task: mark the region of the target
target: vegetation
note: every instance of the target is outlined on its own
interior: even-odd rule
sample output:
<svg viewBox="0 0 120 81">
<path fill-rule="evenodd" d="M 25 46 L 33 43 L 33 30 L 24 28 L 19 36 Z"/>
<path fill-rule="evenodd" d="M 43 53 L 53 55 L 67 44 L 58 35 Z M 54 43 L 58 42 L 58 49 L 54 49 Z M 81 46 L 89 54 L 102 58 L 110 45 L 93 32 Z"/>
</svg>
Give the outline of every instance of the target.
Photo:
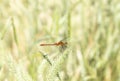
<svg viewBox="0 0 120 81">
<path fill-rule="evenodd" d="M 120 81 L 120 14 L 120 0 L 0 0 L 0 81 Z M 60 50 L 58 46 L 40 46 L 40 44 L 49 43 L 56 43 L 64 39 L 67 43 L 67 48 Z"/>
</svg>

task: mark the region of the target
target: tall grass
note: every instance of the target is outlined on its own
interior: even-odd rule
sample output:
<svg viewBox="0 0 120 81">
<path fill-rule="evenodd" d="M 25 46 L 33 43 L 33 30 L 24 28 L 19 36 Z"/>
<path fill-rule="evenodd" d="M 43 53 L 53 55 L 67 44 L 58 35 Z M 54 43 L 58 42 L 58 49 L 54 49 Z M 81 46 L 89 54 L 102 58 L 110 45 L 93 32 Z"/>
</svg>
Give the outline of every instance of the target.
<svg viewBox="0 0 120 81">
<path fill-rule="evenodd" d="M 57 0 L 2 0 L 0 2 L 0 81 L 120 81 L 120 70 L 119 72 L 120 66 L 120 29 L 120 1 L 118 0 L 61 0 L 59 1 Z M 58 46 L 45 46 L 43 47 L 39 45 L 42 43 L 54 43 L 59 41 L 66 38 L 67 47 L 64 51 L 60 52 Z"/>
</svg>

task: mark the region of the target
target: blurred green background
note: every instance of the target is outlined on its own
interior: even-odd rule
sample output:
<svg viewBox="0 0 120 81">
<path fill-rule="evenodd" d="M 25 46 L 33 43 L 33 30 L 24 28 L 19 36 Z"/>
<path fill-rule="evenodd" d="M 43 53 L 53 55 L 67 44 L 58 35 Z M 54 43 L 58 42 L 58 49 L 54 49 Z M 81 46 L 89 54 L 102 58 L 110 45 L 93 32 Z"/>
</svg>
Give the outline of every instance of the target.
<svg viewBox="0 0 120 81">
<path fill-rule="evenodd" d="M 0 0 L 0 81 L 120 81 L 120 0 Z M 55 43 L 67 37 L 66 41 L 68 46 L 64 52 L 59 52 L 59 46 L 40 46 L 40 44 L 45 43 Z"/>
</svg>

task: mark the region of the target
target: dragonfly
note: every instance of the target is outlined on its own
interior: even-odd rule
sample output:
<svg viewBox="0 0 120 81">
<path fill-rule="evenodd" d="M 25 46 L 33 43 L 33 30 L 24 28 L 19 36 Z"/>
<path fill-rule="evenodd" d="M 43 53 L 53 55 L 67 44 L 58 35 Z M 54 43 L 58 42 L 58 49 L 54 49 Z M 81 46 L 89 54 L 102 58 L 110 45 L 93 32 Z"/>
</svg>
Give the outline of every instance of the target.
<svg viewBox="0 0 120 81">
<path fill-rule="evenodd" d="M 48 44 L 40 44 L 40 46 L 59 46 L 60 51 L 62 52 L 67 48 L 67 44 L 69 43 L 63 41 L 63 40 L 60 41 L 56 43 Z"/>
</svg>

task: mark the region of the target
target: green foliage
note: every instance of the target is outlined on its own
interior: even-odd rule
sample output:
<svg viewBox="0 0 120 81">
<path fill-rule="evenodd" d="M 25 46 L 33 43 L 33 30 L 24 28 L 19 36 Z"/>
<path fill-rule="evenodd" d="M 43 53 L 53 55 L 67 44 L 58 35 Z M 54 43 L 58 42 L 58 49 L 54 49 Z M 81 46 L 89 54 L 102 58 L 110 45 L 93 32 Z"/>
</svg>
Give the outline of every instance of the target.
<svg viewBox="0 0 120 81">
<path fill-rule="evenodd" d="M 120 70 L 119 72 L 120 66 L 120 28 L 120 1 L 118 0 L 8 0 L 0 0 L 0 58 L 0 81 L 120 81 Z M 40 46 L 40 44 L 45 43 L 56 43 L 64 39 L 67 43 L 67 49 L 60 51 L 58 46 Z"/>
</svg>

